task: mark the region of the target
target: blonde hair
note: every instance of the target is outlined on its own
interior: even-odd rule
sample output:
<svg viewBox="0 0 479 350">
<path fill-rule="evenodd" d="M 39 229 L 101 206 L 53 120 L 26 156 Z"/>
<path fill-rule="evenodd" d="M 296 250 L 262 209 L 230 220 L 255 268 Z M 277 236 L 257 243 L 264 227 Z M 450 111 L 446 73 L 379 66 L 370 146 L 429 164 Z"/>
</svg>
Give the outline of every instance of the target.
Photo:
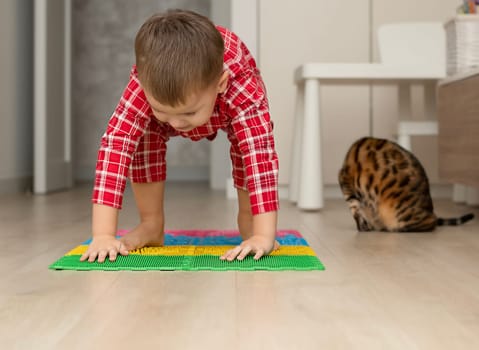
<svg viewBox="0 0 479 350">
<path fill-rule="evenodd" d="M 206 17 L 191 11 L 179 10 L 173 10 L 165 13 L 156 14 L 149 18 L 141 27 L 136 36 L 135 45 L 136 64 L 139 78 L 143 88 L 154 98 L 161 103 L 172 106 L 183 104 L 190 95 L 208 87 L 220 78 L 223 68 L 224 43 L 221 35 L 212 22 Z"/>
</svg>

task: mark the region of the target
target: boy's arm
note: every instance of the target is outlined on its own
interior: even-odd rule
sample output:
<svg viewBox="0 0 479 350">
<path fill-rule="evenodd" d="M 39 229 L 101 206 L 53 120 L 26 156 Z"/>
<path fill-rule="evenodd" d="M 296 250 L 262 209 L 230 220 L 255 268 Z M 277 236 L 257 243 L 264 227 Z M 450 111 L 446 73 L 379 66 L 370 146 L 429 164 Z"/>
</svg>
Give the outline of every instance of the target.
<svg viewBox="0 0 479 350">
<path fill-rule="evenodd" d="M 236 163 L 242 164 L 242 171 L 238 171 L 238 178 L 244 177 L 236 185 L 239 189 L 244 185 L 247 189 L 248 212 L 253 216 L 251 226 L 251 236 L 246 239 L 242 231 L 243 242 L 237 247 L 225 253 L 221 258 L 231 261 L 236 258 L 240 260 L 250 253 L 254 253 L 254 258 L 258 259 L 262 256 L 270 253 L 277 245 L 275 238 L 276 233 L 277 213 L 279 208 L 278 187 L 278 159 L 275 147 L 272 123 L 270 119 L 268 103 L 263 83 L 259 75 L 251 73 L 249 77 L 246 88 L 242 90 L 238 87 L 246 84 L 233 81 L 225 98 L 230 101 L 229 105 L 233 107 L 229 111 L 232 120 L 228 132 L 228 136 L 232 144 L 232 153 L 233 167 L 235 168 L 234 154 L 240 154 L 242 159 Z M 234 96 L 239 89 L 241 98 L 232 99 L 230 95 Z"/>
<path fill-rule="evenodd" d="M 129 253 L 121 241 L 115 239 L 118 217 L 118 211 L 121 207 L 124 189 L 126 185 L 126 180 L 133 154 L 150 121 L 150 108 L 139 83 L 135 66 L 130 74 L 130 79 L 108 124 L 107 129 L 102 138 L 97 160 L 95 180 L 92 202 L 93 202 L 92 229 L 93 239 L 87 250 L 82 256 L 80 260 L 94 262 L 98 257 L 98 262 L 103 262 L 107 256 L 114 262 L 118 253 L 125 255 Z"/>
<path fill-rule="evenodd" d="M 252 234 L 248 239 L 244 240 L 241 244 L 225 253 L 220 259 L 231 261 L 235 259 L 242 260 L 249 254 L 254 254 L 254 259 L 256 260 L 260 258 L 264 255 L 268 255 L 275 247 L 276 243 L 275 239 L 277 226 L 277 212 L 275 211 L 264 213 L 253 216 Z"/>
<path fill-rule="evenodd" d="M 119 209 L 121 209 L 123 196 L 129 169 L 135 152 L 151 121 L 151 108 L 148 103 L 137 77 L 136 67 L 134 67 L 131 72 L 129 82 L 125 88 L 118 104 L 109 120 L 106 131 L 101 138 L 101 144 L 98 153 L 92 203 L 105 205 Z"/>
<path fill-rule="evenodd" d="M 256 235 L 265 236 L 263 237 L 267 238 L 270 242 L 275 240 L 277 229 L 277 211 L 269 212 L 253 216 L 253 236 Z"/>
<path fill-rule="evenodd" d="M 128 255 L 128 251 L 121 241 L 117 240 L 115 237 L 117 229 L 118 215 L 118 209 L 104 205 L 97 204 L 93 204 L 92 217 L 92 241 L 88 247 L 87 251 L 81 256 L 80 260 L 84 261 L 88 259 L 89 262 L 93 262 L 98 259 L 99 263 L 103 263 L 108 255 L 110 261 L 114 261 L 119 253 L 122 255 Z"/>
<path fill-rule="evenodd" d="M 118 215 L 119 210 L 115 208 L 109 206 L 97 204 L 93 204 L 92 215 L 92 229 L 93 237 L 104 236 L 108 236 L 115 237 L 117 229 Z"/>
</svg>

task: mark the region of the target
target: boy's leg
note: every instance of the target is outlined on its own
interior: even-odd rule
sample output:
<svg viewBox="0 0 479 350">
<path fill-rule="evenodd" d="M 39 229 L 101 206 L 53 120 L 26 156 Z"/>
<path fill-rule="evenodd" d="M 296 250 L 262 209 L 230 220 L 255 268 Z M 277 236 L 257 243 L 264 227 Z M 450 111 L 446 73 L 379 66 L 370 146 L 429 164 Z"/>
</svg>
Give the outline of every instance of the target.
<svg viewBox="0 0 479 350">
<path fill-rule="evenodd" d="M 164 244 L 164 211 L 163 207 L 164 191 L 164 187 L 165 181 L 160 182 L 144 183 L 131 183 L 140 217 L 140 224 L 132 231 L 120 239 L 129 251 L 147 246 L 160 246 Z"/>
</svg>

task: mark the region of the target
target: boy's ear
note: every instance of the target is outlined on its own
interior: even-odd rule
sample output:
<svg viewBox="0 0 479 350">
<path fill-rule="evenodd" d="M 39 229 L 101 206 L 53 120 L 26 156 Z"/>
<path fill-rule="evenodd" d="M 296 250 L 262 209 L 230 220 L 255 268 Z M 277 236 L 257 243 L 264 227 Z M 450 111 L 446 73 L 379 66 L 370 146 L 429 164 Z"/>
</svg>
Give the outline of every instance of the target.
<svg viewBox="0 0 479 350">
<path fill-rule="evenodd" d="M 229 77 L 229 73 L 226 71 L 225 70 L 222 74 L 218 83 L 218 93 L 222 93 L 226 90 Z"/>
</svg>

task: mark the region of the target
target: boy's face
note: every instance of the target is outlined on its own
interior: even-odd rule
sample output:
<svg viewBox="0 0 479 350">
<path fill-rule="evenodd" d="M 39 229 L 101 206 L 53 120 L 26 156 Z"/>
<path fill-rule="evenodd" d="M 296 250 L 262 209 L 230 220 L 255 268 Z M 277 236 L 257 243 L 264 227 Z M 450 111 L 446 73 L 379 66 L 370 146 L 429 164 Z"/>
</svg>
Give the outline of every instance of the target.
<svg viewBox="0 0 479 350">
<path fill-rule="evenodd" d="M 218 81 L 205 90 L 191 96 L 187 99 L 185 104 L 174 107 L 162 104 L 156 100 L 145 90 L 145 94 L 154 114 L 155 118 L 161 122 L 170 124 L 176 130 L 180 132 L 187 132 L 208 122 L 212 115 L 218 93 L 223 93 L 226 89 L 228 78 L 228 73 L 224 72 Z"/>
</svg>

